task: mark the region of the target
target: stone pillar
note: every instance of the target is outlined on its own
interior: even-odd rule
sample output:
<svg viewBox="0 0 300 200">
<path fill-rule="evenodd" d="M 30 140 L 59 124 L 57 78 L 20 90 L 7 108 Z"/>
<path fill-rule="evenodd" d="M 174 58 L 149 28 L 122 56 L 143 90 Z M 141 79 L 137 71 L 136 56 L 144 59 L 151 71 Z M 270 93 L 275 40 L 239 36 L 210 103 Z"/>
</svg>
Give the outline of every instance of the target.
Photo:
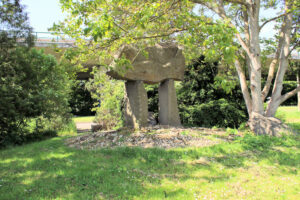
<svg viewBox="0 0 300 200">
<path fill-rule="evenodd" d="M 162 82 L 161 83 L 158 90 L 159 94 L 159 122 L 161 125 L 180 126 L 181 126 L 179 115 L 176 93 L 176 92 L 173 79 L 167 79 Z"/>
<path fill-rule="evenodd" d="M 125 86 L 125 114 L 124 112 L 126 126 L 135 128 L 137 129 L 143 127 L 148 126 L 147 117 L 148 119 L 148 100 L 146 91 L 144 87 L 143 81 L 126 81 Z"/>
</svg>

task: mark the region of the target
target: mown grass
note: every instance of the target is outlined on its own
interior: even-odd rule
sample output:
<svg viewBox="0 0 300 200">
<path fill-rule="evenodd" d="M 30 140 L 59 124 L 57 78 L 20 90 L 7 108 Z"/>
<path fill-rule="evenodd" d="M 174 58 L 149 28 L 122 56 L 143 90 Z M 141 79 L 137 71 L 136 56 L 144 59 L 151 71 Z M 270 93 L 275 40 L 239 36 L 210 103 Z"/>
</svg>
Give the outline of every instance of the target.
<svg viewBox="0 0 300 200">
<path fill-rule="evenodd" d="M 292 127 L 300 132 L 300 112 L 299 112 L 297 107 L 295 106 L 281 106 L 283 107 L 279 107 L 277 111 L 276 116 Z"/>
<path fill-rule="evenodd" d="M 96 116 L 85 116 L 83 117 L 74 117 L 73 120 L 75 123 L 80 123 L 93 122 L 93 121 L 95 117 Z"/>
<path fill-rule="evenodd" d="M 122 148 L 92 150 L 81 150 L 68 147 L 63 143 L 66 137 L 58 137 L 43 141 L 7 149 L 0 151 L 0 199 L 6 200 L 15 199 L 155 199 L 279 199 L 300 199 L 300 136 L 286 136 L 279 138 L 260 136 L 247 135 L 243 137 L 237 137 L 234 141 L 222 143 L 211 147 L 195 148 L 159 149 L 155 148 L 149 149 L 122 147 Z"/>
</svg>

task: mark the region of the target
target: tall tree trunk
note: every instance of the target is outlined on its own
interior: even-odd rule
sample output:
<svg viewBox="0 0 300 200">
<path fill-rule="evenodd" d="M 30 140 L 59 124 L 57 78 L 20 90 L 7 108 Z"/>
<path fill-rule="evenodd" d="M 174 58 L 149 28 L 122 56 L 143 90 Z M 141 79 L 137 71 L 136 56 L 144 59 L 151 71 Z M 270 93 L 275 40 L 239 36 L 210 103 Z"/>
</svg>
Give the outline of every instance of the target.
<svg viewBox="0 0 300 200">
<path fill-rule="evenodd" d="M 259 35 L 259 16 L 260 0 L 255 0 L 255 2 L 251 5 L 250 6 L 248 10 L 250 36 L 250 56 L 249 54 L 251 70 L 250 75 L 250 85 L 252 100 L 252 112 L 263 114 L 264 111 L 262 98 L 261 95 L 261 55 Z"/>
</svg>

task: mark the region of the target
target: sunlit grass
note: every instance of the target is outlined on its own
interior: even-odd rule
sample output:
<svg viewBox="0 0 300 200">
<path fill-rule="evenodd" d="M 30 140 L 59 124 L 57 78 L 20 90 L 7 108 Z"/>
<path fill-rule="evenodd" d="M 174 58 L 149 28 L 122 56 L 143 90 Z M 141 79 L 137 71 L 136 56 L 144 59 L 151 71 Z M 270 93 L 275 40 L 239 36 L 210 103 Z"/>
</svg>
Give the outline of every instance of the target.
<svg viewBox="0 0 300 200">
<path fill-rule="evenodd" d="M 82 117 L 74 117 L 73 119 L 75 123 L 82 123 L 89 122 L 93 122 L 93 121 L 95 117 L 96 116 L 86 116 Z"/>
<path fill-rule="evenodd" d="M 83 150 L 67 147 L 63 141 L 70 136 L 58 137 L 17 147 L 11 147 L 0 151 L 0 199 L 6 200 L 17 199 L 139 199 L 194 199 L 271 199 L 299 199 L 300 193 L 300 136 L 284 136 L 280 138 L 261 136 L 246 135 L 245 137 L 238 137 L 232 142 L 225 141 L 215 146 L 198 148 L 157 149 L 157 148 L 148 149 L 124 147 L 111 149 Z M 290 119 L 297 119 L 297 114 L 286 115 L 286 122 Z M 294 112 L 283 108 L 283 112 Z"/>
<path fill-rule="evenodd" d="M 299 137 L 292 137 L 274 138 L 249 136 L 229 142 L 225 142 L 216 146 L 200 148 L 182 148 L 166 150 L 162 149 L 123 148 L 95 150 L 91 151 L 69 148 L 64 145 L 64 137 L 55 138 L 45 141 L 30 144 L 0 151 L 0 189 L 1 199 L 206 199 L 297 199 L 300 193 L 300 179 L 299 175 L 300 161 L 300 142 Z"/>
<path fill-rule="evenodd" d="M 277 111 L 276 116 L 277 117 L 284 121 L 292 127 L 300 132 L 300 112 L 299 112 L 297 107 L 295 106 L 281 106 L 283 107 L 279 107 Z"/>
</svg>

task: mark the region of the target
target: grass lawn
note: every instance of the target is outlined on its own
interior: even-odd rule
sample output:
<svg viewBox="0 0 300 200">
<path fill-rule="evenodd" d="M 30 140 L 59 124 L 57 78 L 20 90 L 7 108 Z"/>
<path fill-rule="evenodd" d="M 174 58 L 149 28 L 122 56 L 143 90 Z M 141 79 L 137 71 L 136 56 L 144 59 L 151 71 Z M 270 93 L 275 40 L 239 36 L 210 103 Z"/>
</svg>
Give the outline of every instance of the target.
<svg viewBox="0 0 300 200">
<path fill-rule="evenodd" d="M 0 199 L 81 199 L 181 199 L 271 199 L 300 199 L 300 136 L 276 138 L 246 135 L 245 137 L 236 139 L 230 142 L 226 141 L 215 146 L 199 148 L 155 149 L 149 149 L 122 147 L 111 149 L 87 150 L 81 150 L 65 146 L 64 141 L 68 136 L 55 138 L 18 147 L 11 148 L 0 151 Z"/>
<path fill-rule="evenodd" d="M 82 117 L 74 117 L 73 120 L 75 123 L 82 123 L 89 122 L 93 122 L 93 121 L 95 117 L 96 116 L 86 116 Z"/>
<path fill-rule="evenodd" d="M 300 112 L 299 112 L 297 107 L 295 106 L 281 106 L 283 107 L 279 107 L 277 113 L 276 112 L 276 117 L 277 117 L 284 121 L 291 126 L 299 131 L 300 134 Z"/>
</svg>

